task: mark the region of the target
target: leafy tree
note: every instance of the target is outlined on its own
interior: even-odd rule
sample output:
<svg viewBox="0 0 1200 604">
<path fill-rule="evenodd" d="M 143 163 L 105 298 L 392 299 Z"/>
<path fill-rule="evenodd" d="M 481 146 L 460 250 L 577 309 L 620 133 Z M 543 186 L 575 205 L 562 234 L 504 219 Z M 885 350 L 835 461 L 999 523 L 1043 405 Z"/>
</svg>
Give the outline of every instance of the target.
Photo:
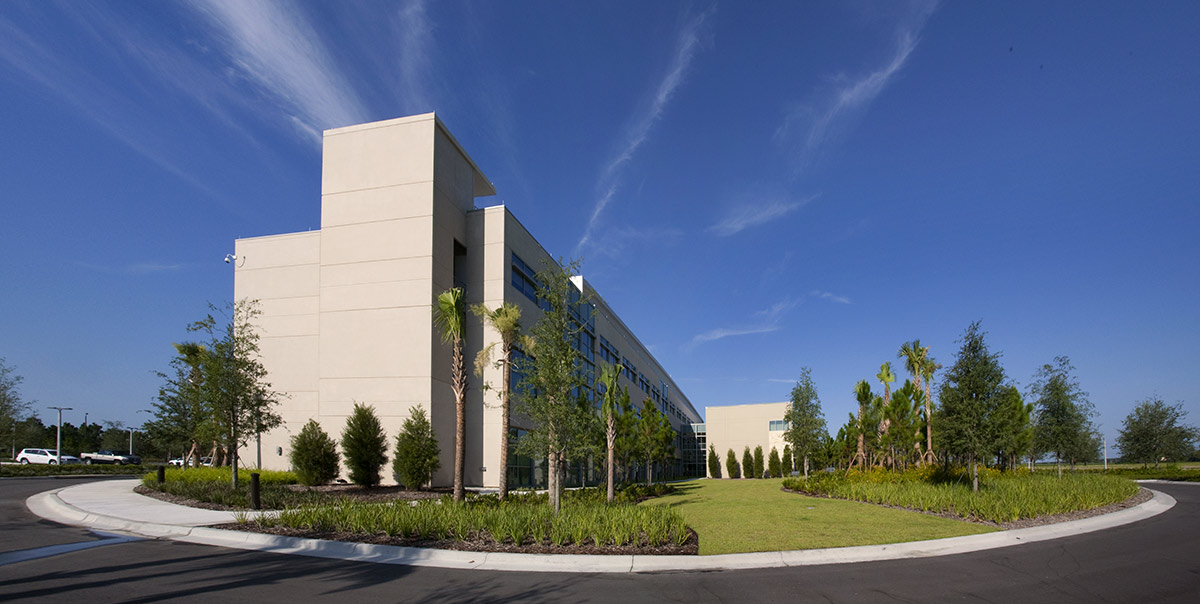
<svg viewBox="0 0 1200 604">
<path fill-rule="evenodd" d="M 1024 403 L 1019 391 L 1015 386 L 1007 386 L 1004 391 L 1003 400 L 997 412 L 996 430 L 997 435 L 995 456 L 998 464 L 1012 470 L 1016 469 L 1022 457 L 1030 454 L 1032 448 L 1034 433 L 1032 418 L 1033 418 L 1034 405 Z"/>
<path fill-rule="evenodd" d="M 750 448 L 746 445 L 742 457 L 742 478 L 755 478 L 754 473 L 754 468 L 753 455 Z"/>
<path fill-rule="evenodd" d="M 962 344 L 954 365 L 949 370 L 941 387 L 942 417 L 942 442 L 947 449 L 947 453 L 965 458 L 971 469 L 973 491 L 978 492 L 978 460 L 995 450 L 997 440 L 996 415 L 1004 399 L 1004 372 L 999 362 L 1000 354 L 990 352 L 984 340 L 986 333 L 980 330 L 980 324 L 977 320 L 967 328 L 961 340 Z"/>
<path fill-rule="evenodd" d="M 785 445 L 785 446 L 782 456 L 782 463 L 781 472 L 784 477 L 789 477 L 793 471 L 794 467 L 792 450 L 790 445 Z"/>
<path fill-rule="evenodd" d="M 1162 460 L 1180 461 L 1189 458 L 1194 451 L 1194 444 L 1200 437 L 1200 429 L 1182 423 L 1187 414 L 1182 404 L 1168 405 L 1159 398 L 1151 398 L 1140 402 L 1124 420 L 1116 442 L 1126 462 L 1141 462 L 1145 466 L 1153 462 L 1156 469 Z"/>
<path fill-rule="evenodd" d="M 799 377 L 791 392 L 791 399 L 784 419 L 789 423 L 784 438 L 791 447 L 790 452 L 804 460 L 804 474 L 807 479 L 810 456 L 814 454 L 826 432 L 826 424 L 821 407 L 817 389 L 811 377 L 811 369 L 802 366 Z"/>
<path fill-rule="evenodd" d="M 778 450 L 772 446 L 768 460 L 768 475 L 773 478 L 782 477 L 782 464 Z"/>
<path fill-rule="evenodd" d="M 740 476 L 739 468 L 737 458 L 733 450 L 730 448 L 727 452 L 725 463 L 726 463 L 727 476 L 732 479 L 739 478 Z"/>
<path fill-rule="evenodd" d="M 434 473 L 440 465 L 439 457 L 440 451 L 439 445 L 427 415 L 422 408 L 414 406 L 410 408 L 410 417 L 404 420 L 401 430 L 396 439 L 396 449 L 393 464 L 393 475 L 395 480 L 410 490 L 418 490 L 431 481 Z"/>
<path fill-rule="evenodd" d="M 1074 369 L 1066 356 L 1055 357 L 1053 364 L 1045 364 L 1035 375 L 1028 395 L 1034 400 L 1036 414 L 1035 427 L 1035 450 L 1054 453 L 1059 477 L 1062 472 L 1061 464 L 1064 459 L 1069 462 L 1084 456 L 1093 431 L 1090 421 L 1093 411 L 1086 392 L 1082 391 L 1077 381 L 1071 374 Z"/>
<path fill-rule="evenodd" d="M 570 274 L 578 272 L 579 262 L 571 262 L 565 268 L 557 263 L 543 262 L 543 270 L 537 274 L 538 296 L 544 309 L 542 316 L 532 330 L 529 345 L 532 361 L 520 368 L 525 378 L 518 398 L 519 412 L 530 421 L 530 428 L 518 444 L 518 450 L 530 456 L 547 455 L 549 466 L 549 501 L 556 514 L 561 511 L 562 473 L 564 463 L 571 458 L 592 452 L 596 446 L 588 437 L 593 433 L 597 418 L 589 401 L 578 394 L 587 386 L 579 369 L 582 365 L 580 354 L 571 344 L 584 327 L 572 317 L 572 307 L 586 302 L 570 279 Z"/>
<path fill-rule="evenodd" d="M 451 345 L 452 351 L 451 374 L 451 386 L 455 396 L 456 422 L 454 482 L 453 495 L 455 502 L 462 502 L 465 497 L 464 477 L 465 459 L 465 397 L 468 387 L 465 359 L 463 350 L 466 318 L 466 305 L 464 291 L 456 286 L 439 294 L 433 308 L 433 321 L 441 336 L 443 342 Z"/>
<path fill-rule="evenodd" d="M 753 455 L 754 471 L 754 478 L 760 479 L 764 477 L 765 469 L 765 461 L 763 451 L 761 445 L 755 447 Z"/>
<path fill-rule="evenodd" d="M 709 476 L 712 478 L 721 478 L 721 469 L 719 457 L 715 451 L 714 447 L 710 444 L 707 459 Z"/>
<path fill-rule="evenodd" d="M 187 342 L 180 344 L 173 344 L 176 354 L 170 361 L 171 373 L 155 372 L 162 382 L 153 406 L 154 419 L 147 422 L 144 427 L 149 437 L 168 451 L 177 450 L 193 465 L 198 465 L 197 443 L 210 441 L 220 436 L 212 430 L 212 411 L 204 400 L 202 385 L 204 379 L 202 358 L 208 351 L 203 345 L 193 342 Z"/>
<path fill-rule="evenodd" d="M 482 304 L 473 306 L 472 311 L 487 325 L 494 329 L 500 336 L 500 356 L 495 362 L 503 371 L 503 381 L 500 392 L 501 402 L 501 424 L 499 480 L 498 498 L 502 501 L 507 498 L 508 489 L 507 478 L 511 401 L 511 378 L 513 366 L 513 354 L 521 331 L 520 318 L 521 314 L 520 307 L 515 304 L 506 302 L 494 310 L 489 310 Z M 493 342 L 479 351 L 476 359 L 475 370 L 477 375 L 482 376 L 484 366 L 490 362 L 496 343 Z"/>
<path fill-rule="evenodd" d="M 310 419 L 297 435 L 290 437 L 290 458 L 292 470 L 302 484 L 312 486 L 327 484 L 335 479 L 339 472 L 340 456 L 337 450 L 337 444 L 320 426 L 315 420 Z"/>
<path fill-rule="evenodd" d="M 204 319 L 190 325 L 187 330 L 206 334 L 210 340 L 205 346 L 207 353 L 200 355 L 198 361 L 203 378 L 199 385 L 200 397 L 207 405 L 214 431 L 220 434 L 230 454 L 229 464 L 232 468 L 232 482 L 235 487 L 238 482 L 238 450 L 255 431 L 265 431 L 280 426 L 283 420 L 274 410 L 280 395 L 272 390 L 266 379 L 267 372 L 259 358 L 259 335 L 253 322 L 261 313 L 255 301 L 244 299 L 227 306 L 225 312 L 226 322 L 219 324 L 211 313 Z M 211 310 L 220 312 L 211 305 Z"/>
<path fill-rule="evenodd" d="M 602 364 L 597 381 L 597 389 L 601 391 L 601 412 L 605 430 L 607 482 L 607 502 L 612 503 L 615 498 L 615 455 L 617 431 L 617 419 L 621 406 L 621 398 L 618 392 L 617 382 L 623 367 L 619 364 Z M 628 392 L 624 391 L 624 397 L 628 398 Z"/>
<path fill-rule="evenodd" d="M 637 430 L 639 446 L 639 453 L 646 462 L 647 472 L 647 483 L 652 484 L 653 465 L 656 462 L 665 462 L 673 451 L 675 433 L 666 417 L 650 399 L 646 399 L 643 404 Z"/>
<path fill-rule="evenodd" d="M 0 356 L 0 433 L 6 437 L 11 437 L 11 456 L 15 458 L 17 451 L 17 425 L 30 414 L 30 403 L 22 398 L 19 388 L 23 377 L 15 373 L 15 367 L 9 366 L 4 358 Z"/>
<path fill-rule="evenodd" d="M 387 438 L 379 419 L 372 406 L 356 402 L 343 430 L 341 440 L 343 453 L 351 482 L 363 486 L 372 487 L 380 483 L 381 470 L 387 461 Z"/>
</svg>

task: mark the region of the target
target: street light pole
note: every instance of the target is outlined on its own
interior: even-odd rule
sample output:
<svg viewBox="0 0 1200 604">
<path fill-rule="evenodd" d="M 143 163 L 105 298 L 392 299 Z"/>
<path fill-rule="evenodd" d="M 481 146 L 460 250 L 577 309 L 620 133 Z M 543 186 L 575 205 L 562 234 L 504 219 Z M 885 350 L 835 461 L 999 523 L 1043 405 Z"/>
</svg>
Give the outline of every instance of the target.
<svg viewBox="0 0 1200 604">
<path fill-rule="evenodd" d="M 62 416 L 62 411 L 67 410 L 73 410 L 73 408 L 60 407 L 50 406 L 49 409 L 57 410 L 57 423 L 56 454 L 56 462 L 61 468 L 61 438 Z"/>
</svg>

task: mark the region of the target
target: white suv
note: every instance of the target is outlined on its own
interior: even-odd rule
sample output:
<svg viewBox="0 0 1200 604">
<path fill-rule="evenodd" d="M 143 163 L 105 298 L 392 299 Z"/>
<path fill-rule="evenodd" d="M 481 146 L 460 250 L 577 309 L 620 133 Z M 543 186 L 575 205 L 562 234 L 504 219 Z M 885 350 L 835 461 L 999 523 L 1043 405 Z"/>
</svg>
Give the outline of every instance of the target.
<svg viewBox="0 0 1200 604">
<path fill-rule="evenodd" d="M 16 461 L 22 464 L 48 464 L 53 465 L 58 464 L 60 459 L 62 464 L 66 464 L 79 463 L 79 458 L 68 455 L 59 456 L 57 450 L 51 449 L 25 448 L 16 456 Z"/>
</svg>

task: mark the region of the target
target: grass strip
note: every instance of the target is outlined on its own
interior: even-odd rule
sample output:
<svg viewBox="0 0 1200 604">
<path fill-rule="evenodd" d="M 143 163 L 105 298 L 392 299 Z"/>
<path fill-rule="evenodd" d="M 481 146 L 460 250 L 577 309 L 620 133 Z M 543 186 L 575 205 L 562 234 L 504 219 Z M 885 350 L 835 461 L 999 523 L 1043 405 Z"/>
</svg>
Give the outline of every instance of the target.
<svg viewBox="0 0 1200 604">
<path fill-rule="evenodd" d="M 742 480 L 722 480 L 702 479 L 675 484 L 675 493 L 643 502 L 639 507 L 664 507 L 676 510 L 699 535 L 699 554 L 704 555 L 767 551 L 779 551 L 895 543 L 994 532 L 993 527 L 908 511 L 871 506 L 849 501 L 801 496 L 781 490 L 782 479 Z"/>
</svg>

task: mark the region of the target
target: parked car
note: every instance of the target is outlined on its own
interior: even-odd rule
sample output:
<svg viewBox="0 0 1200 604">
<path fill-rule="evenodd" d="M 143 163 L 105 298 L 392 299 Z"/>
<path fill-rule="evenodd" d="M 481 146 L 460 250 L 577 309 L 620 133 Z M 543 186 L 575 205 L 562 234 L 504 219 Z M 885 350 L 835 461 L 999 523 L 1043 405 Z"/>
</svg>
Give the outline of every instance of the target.
<svg viewBox="0 0 1200 604">
<path fill-rule="evenodd" d="M 102 450 L 92 453 L 82 453 L 81 456 L 85 464 L 110 464 L 123 465 L 127 464 L 136 465 L 141 464 L 141 458 L 136 455 L 108 450 Z"/>
<path fill-rule="evenodd" d="M 177 458 L 174 458 L 168 461 L 168 465 L 178 467 L 191 466 L 191 458 L 185 459 L 181 457 Z M 208 467 L 212 467 L 212 459 L 209 457 L 201 457 L 199 464 L 201 466 Z"/>
<path fill-rule="evenodd" d="M 16 456 L 16 461 L 22 464 L 44 464 L 55 465 L 61 462 L 63 464 L 76 464 L 80 463 L 80 459 L 74 456 L 66 455 L 59 455 L 56 449 L 25 448 Z"/>
<path fill-rule="evenodd" d="M 184 461 L 182 457 L 170 459 L 167 463 L 171 466 L 174 467 L 181 467 L 184 465 Z"/>
</svg>

